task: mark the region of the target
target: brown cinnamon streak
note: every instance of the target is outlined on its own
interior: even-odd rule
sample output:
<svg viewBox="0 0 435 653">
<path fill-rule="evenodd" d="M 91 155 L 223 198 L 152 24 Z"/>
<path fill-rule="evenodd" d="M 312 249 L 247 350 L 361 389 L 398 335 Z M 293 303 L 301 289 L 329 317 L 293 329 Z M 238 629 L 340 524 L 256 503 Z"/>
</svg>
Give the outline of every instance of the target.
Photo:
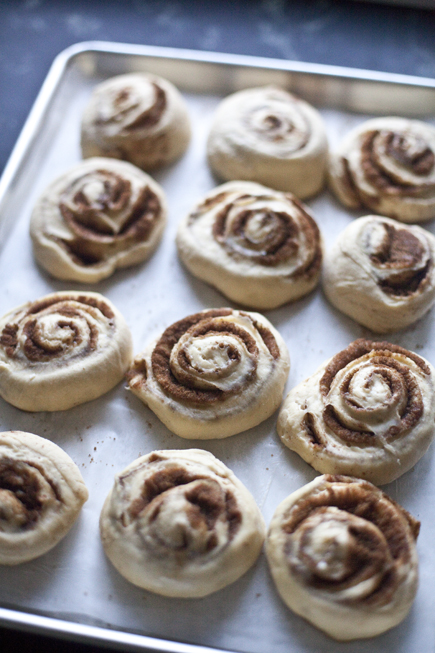
<svg viewBox="0 0 435 653">
<path fill-rule="evenodd" d="M 170 368 L 170 357 L 173 348 L 183 334 L 194 325 L 206 320 L 211 325 L 213 318 L 218 317 L 231 315 L 231 309 L 212 309 L 212 310 L 191 315 L 173 324 L 165 330 L 154 349 L 151 357 L 151 361 L 153 373 L 157 381 L 163 390 L 168 394 L 182 401 L 190 401 L 198 403 L 212 403 L 217 401 L 224 395 L 223 391 L 217 389 L 205 390 L 199 390 L 182 385 L 173 375 Z"/>
<path fill-rule="evenodd" d="M 379 581 L 369 595 L 360 600 L 364 603 L 380 606 L 387 604 L 400 580 L 397 569 L 410 560 L 410 536 L 415 539 L 418 535 L 419 523 L 400 506 L 380 490 L 367 481 L 340 475 L 324 475 L 324 484 L 309 496 L 303 498 L 290 508 L 282 530 L 289 536 L 286 546 L 290 564 L 295 564 L 295 573 L 303 573 L 300 562 L 292 563 L 293 535 L 298 531 L 304 536 L 305 524 L 309 525 L 313 516 L 318 519 L 322 517 L 345 521 L 348 514 L 348 529 L 351 536 L 349 554 L 343 564 L 348 567 L 341 581 L 326 581 L 314 573 L 310 576 L 304 575 L 305 583 L 335 592 L 349 587 L 358 582 L 372 570 L 377 576 L 380 572 Z M 328 513 L 327 507 L 338 507 L 339 513 Z M 367 522 L 367 528 L 359 521 L 354 521 L 355 516 Z M 356 566 L 354 556 L 360 560 Z"/>
</svg>

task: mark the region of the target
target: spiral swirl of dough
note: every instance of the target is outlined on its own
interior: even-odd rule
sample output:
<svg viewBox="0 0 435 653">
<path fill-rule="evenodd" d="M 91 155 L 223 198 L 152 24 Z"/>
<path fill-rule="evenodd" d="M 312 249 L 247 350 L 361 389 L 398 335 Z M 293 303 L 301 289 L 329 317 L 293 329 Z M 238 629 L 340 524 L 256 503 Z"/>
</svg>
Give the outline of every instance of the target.
<svg viewBox="0 0 435 653">
<path fill-rule="evenodd" d="M 30 227 L 34 254 L 39 264 L 56 278 L 89 283 L 94 283 L 109 276 L 118 268 L 131 266 L 147 259 L 158 245 L 165 227 L 167 210 L 165 197 L 162 188 L 145 173 L 129 163 L 96 157 L 82 162 L 58 178 L 46 189 L 37 202 L 32 213 Z"/>
<path fill-rule="evenodd" d="M 408 223 L 412 223 L 429 220 L 435 216 L 435 127 L 421 121 L 392 117 L 384 117 L 370 120 L 355 128 L 347 135 L 337 150 L 331 155 L 329 173 L 330 186 L 337 197 L 344 205 L 352 209 L 369 208 L 377 214 L 386 216 Z"/>
<path fill-rule="evenodd" d="M 172 163 L 184 153 L 190 140 L 190 121 L 186 103 L 176 87 L 170 81 L 148 73 L 132 73 L 113 77 L 96 86 L 85 109 L 82 120 L 81 143 L 83 158 L 99 156 L 126 160 L 147 171 Z"/>
<path fill-rule="evenodd" d="M 120 573 L 132 583 L 153 592 L 174 597 L 201 597 L 216 591 L 235 581 L 253 565 L 259 555 L 265 536 L 264 520 L 251 494 L 229 469 L 211 454 L 203 450 L 189 449 L 184 451 L 170 450 L 153 452 L 136 460 L 115 477 L 115 483 L 104 504 L 100 520 L 101 537 L 106 554 Z"/>
<path fill-rule="evenodd" d="M 314 107 L 284 90 L 273 86 L 267 86 L 242 90 L 225 98 L 217 108 L 207 143 L 208 162 L 216 175 L 223 180 L 245 180 L 257 182 L 278 190 L 292 192 L 301 200 L 318 193 L 324 185 L 327 161 L 327 140 L 323 119 Z"/>
<path fill-rule="evenodd" d="M 13 565 L 29 561 L 44 554 L 58 543 L 71 528 L 89 495 L 78 468 L 73 461 L 60 447 L 45 439 L 34 434 L 17 431 L 0 432 L 0 564 Z"/>
<path fill-rule="evenodd" d="M 384 333 L 401 329 L 421 318 L 431 307 L 435 301 L 435 237 L 429 232 L 417 226 L 407 226 L 387 218 L 375 216 L 366 216 L 351 223 L 340 235 L 330 251 L 326 252 L 323 273 L 323 288 L 328 299 L 335 307 L 361 324 L 378 333 Z"/>
<path fill-rule="evenodd" d="M 23 305 L 7 313 L 0 321 L 0 396 L 13 405 L 26 411 L 47 411 L 64 410 L 98 397 L 107 392 L 120 382 L 130 363 L 132 346 L 131 335 L 123 317 L 111 302 L 98 293 L 65 291 L 51 294 Z"/>
<path fill-rule="evenodd" d="M 130 390 L 148 406 L 170 430 L 182 437 L 207 439 L 228 437 L 257 425 L 271 415 L 280 404 L 290 365 L 286 345 L 277 331 L 263 315 L 224 308 L 207 310 L 189 316 L 168 327 L 160 337 L 136 357 L 127 375 Z"/>
<path fill-rule="evenodd" d="M 435 370 L 427 360 L 399 346 L 384 342 L 373 342 L 360 338 L 322 365 L 314 375 L 291 390 L 284 401 L 278 420 L 278 432 L 283 442 L 321 473 L 341 473 L 361 477 L 379 485 L 389 483 L 407 471 L 424 455 L 434 436 L 435 402 Z"/>
<path fill-rule="evenodd" d="M 418 561 L 415 543 L 419 530 L 420 523 L 384 493 L 367 481 L 347 476 L 324 475 L 317 478 L 289 496 L 278 507 L 271 522 L 266 541 L 266 553 L 272 575 L 279 594 L 288 607 L 337 640 L 347 640 L 375 636 L 393 627 L 405 618 L 415 597 L 418 581 Z"/>
<path fill-rule="evenodd" d="M 279 192 L 251 182 L 229 182 L 216 188 L 201 201 L 179 225 L 177 240 L 179 256 L 191 273 L 216 287 L 231 300 L 254 309 L 271 309 L 304 296 L 316 286 L 319 280 L 322 258 L 322 240 L 317 224 L 308 211 L 293 195 Z"/>
</svg>

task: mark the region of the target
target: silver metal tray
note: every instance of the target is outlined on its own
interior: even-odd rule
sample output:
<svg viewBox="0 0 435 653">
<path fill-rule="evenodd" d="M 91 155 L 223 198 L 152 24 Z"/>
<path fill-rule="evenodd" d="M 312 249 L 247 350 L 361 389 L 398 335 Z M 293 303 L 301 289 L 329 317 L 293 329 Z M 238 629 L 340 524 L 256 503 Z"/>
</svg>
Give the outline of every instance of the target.
<svg viewBox="0 0 435 653">
<path fill-rule="evenodd" d="M 65 449 L 80 466 L 91 496 L 74 528 L 55 549 L 38 560 L 12 568 L 0 568 L 0 624 L 125 649 L 187 653 L 215 650 L 251 653 L 318 652 L 432 652 L 435 635 L 433 587 L 435 583 L 435 521 L 431 507 L 435 497 L 435 466 L 432 447 L 416 467 L 384 489 L 423 522 L 418 545 L 421 562 L 421 584 L 412 612 L 402 624 L 375 640 L 338 644 L 289 611 L 279 599 L 271 581 L 263 554 L 255 567 L 230 587 L 200 600 L 167 599 L 139 590 L 120 577 L 105 559 L 98 537 L 98 515 L 114 474 L 138 456 L 154 449 L 204 447 L 224 461 L 251 490 L 268 524 L 277 505 L 288 494 L 316 476 L 314 470 L 281 445 L 275 431 L 276 415 L 254 429 L 223 441 L 189 442 L 171 434 L 140 401 L 119 387 L 102 398 L 66 412 L 26 414 L 0 400 L 0 430 L 21 429 L 50 438 Z M 50 279 L 34 264 L 27 225 L 35 198 L 51 180 L 80 160 L 79 139 L 81 112 L 96 82 L 116 74 L 146 69 L 173 81 L 185 96 L 190 109 L 194 131 L 191 145 L 182 160 L 155 176 L 167 193 L 170 219 L 161 246 L 148 263 L 119 273 L 91 288 L 108 296 L 123 312 L 132 331 L 136 352 L 173 321 L 203 308 L 229 305 L 217 291 L 192 278 L 177 261 L 174 238 L 178 222 L 198 198 L 217 184 L 206 165 L 205 142 L 214 109 L 222 97 L 240 88 L 275 83 L 290 89 L 318 107 L 325 118 L 331 145 L 351 127 L 376 114 L 419 116 L 432 121 L 435 114 L 435 80 L 278 60 L 99 42 L 80 43 L 62 52 L 54 61 L 0 181 L 0 313 L 51 291 L 82 287 Z M 372 334 L 331 308 L 319 289 L 303 300 L 267 313 L 288 344 L 292 361 L 288 389 L 304 379 L 326 359 L 358 337 Z M 328 246 L 357 213 L 348 214 L 326 191 L 309 203 Z M 435 334 L 432 311 L 416 325 L 394 335 L 389 339 L 435 361 Z"/>
</svg>

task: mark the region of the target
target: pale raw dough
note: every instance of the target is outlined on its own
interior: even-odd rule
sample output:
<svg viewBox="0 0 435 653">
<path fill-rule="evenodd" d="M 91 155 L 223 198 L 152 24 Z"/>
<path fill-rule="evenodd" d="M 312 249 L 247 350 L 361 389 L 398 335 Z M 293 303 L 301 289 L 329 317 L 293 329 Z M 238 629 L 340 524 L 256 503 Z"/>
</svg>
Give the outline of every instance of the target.
<svg viewBox="0 0 435 653">
<path fill-rule="evenodd" d="M 136 460 L 115 477 L 115 483 L 104 504 L 100 520 L 101 537 L 106 554 L 119 572 L 130 582 L 145 589 L 165 596 L 190 598 L 206 596 L 234 582 L 252 566 L 260 554 L 265 534 L 264 520 L 251 494 L 232 472 L 209 452 L 196 449 L 155 451 Z"/>
<path fill-rule="evenodd" d="M 289 392 L 280 411 L 278 422 L 278 433 L 284 444 L 297 453 L 320 473 L 347 474 L 363 478 L 377 485 L 390 483 L 414 466 L 427 450 L 435 435 L 435 370 L 427 360 L 401 347 L 385 342 L 375 342 L 359 339 L 327 361 L 310 377 Z"/>
<path fill-rule="evenodd" d="M 132 337 L 123 316 L 110 301 L 98 293 L 66 291 L 50 294 L 14 309 L 0 319 L 0 396 L 13 405 L 26 411 L 49 411 L 64 410 L 98 397 L 107 392 L 121 381 L 132 357 Z"/>
<path fill-rule="evenodd" d="M 130 163 L 107 158 L 96 157 L 84 161 L 70 169 L 50 184 L 39 198 L 33 210 L 30 223 L 30 230 L 35 258 L 41 266 L 56 278 L 87 283 L 95 283 L 109 276 L 118 268 L 129 267 L 147 259 L 156 248 L 161 238 L 166 222 L 167 209 L 164 191 L 151 177 Z"/>
<path fill-rule="evenodd" d="M 247 180 L 254 181 L 279 190 L 292 192 L 301 200 L 317 194 L 324 185 L 326 172 L 328 147 L 324 123 L 318 111 L 308 103 L 279 87 L 265 86 L 238 91 L 224 99 L 217 108 L 207 143 L 208 162 L 216 175 L 223 180 Z"/>
<path fill-rule="evenodd" d="M 322 239 L 318 226 L 306 207 L 292 195 L 273 190 L 252 182 L 232 181 L 217 187 L 198 203 L 180 224 L 177 235 L 177 245 L 180 258 L 192 274 L 216 287 L 231 300 L 247 307 L 262 310 L 268 310 L 297 299 L 312 291 L 319 281 L 322 258 Z"/>
<path fill-rule="evenodd" d="M 88 491 L 78 468 L 71 458 L 58 446 L 52 442 L 33 434 L 19 431 L 0 432 L 0 565 L 14 565 L 29 561 L 42 555 L 55 546 L 68 532 L 78 516 L 82 506 L 88 498 Z"/>
<path fill-rule="evenodd" d="M 388 218 L 375 216 L 367 216 L 353 221 L 339 236 L 332 248 L 325 253 L 322 283 L 327 298 L 335 307 L 361 324 L 378 333 L 392 332 L 406 327 L 421 318 L 432 306 L 435 301 L 435 236 L 418 226 L 408 226 Z"/>
<path fill-rule="evenodd" d="M 248 429 L 267 419 L 280 405 L 290 365 L 287 348 L 281 336 L 267 319 L 259 314 L 225 308 L 206 310 L 183 319 L 167 328 L 163 334 L 135 358 L 127 376 L 130 390 L 142 400 L 170 430 L 182 437 L 190 439 L 224 438 Z"/>
<path fill-rule="evenodd" d="M 349 132 L 337 149 L 330 155 L 329 174 L 329 184 L 338 199 L 347 207 L 352 209 L 369 208 L 377 214 L 387 216 L 408 223 L 412 223 L 429 220 L 435 216 L 435 127 L 425 122 L 395 117 L 382 117 L 366 121 Z"/>
<path fill-rule="evenodd" d="M 147 171 L 172 163 L 184 153 L 189 143 L 191 134 L 190 121 L 186 102 L 176 87 L 169 81 L 149 73 L 130 73 L 110 78 L 96 86 L 85 109 L 82 120 L 81 137 L 82 154 L 84 158 L 100 156 L 126 160 Z"/>
<path fill-rule="evenodd" d="M 266 553 L 271 573 L 280 596 L 289 608 L 335 639 L 345 641 L 376 636 L 397 625 L 406 617 L 414 600 L 418 583 L 418 558 L 415 544 L 420 524 L 405 510 L 372 484 L 357 478 L 325 475 L 317 478 L 289 496 L 278 506 L 271 522 L 266 540 Z"/>
</svg>

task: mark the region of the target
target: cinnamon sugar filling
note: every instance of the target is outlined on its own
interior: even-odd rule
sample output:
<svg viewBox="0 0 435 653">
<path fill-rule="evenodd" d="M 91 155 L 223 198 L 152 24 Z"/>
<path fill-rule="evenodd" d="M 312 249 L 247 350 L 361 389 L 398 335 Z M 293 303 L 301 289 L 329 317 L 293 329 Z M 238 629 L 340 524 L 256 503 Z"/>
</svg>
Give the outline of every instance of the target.
<svg viewBox="0 0 435 653">
<path fill-rule="evenodd" d="M 78 179 L 62 194 L 59 205 L 59 209 L 73 236 L 71 239 L 52 238 L 64 248 L 78 265 L 94 265 L 115 253 L 118 247 L 123 249 L 148 239 L 162 211 L 161 204 L 156 194 L 147 186 L 142 189 L 134 203 L 130 207 L 131 199 L 131 183 L 119 175 L 106 170 L 97 170 Z M 77 185 L 83 186 L 87 180 L 91 181 L 93 177 L 104 179 L 103 190 L 99 197 L 90 202 L 80 187 L 70 200 L 69 195 Z M 118 228 L 111 222 L 120 211 L 127 212 L 123 222 Z M 107 215 L 111 220 L 104 219 Z"/>
<path fill-rule="evenodd" d="M 123 130 L 128 131 L 132 131 L 144 128 L 149 128 L 157 124 L 160 120 L 167 105 L 167 100 L 165 91 L 155 82 L 151 82 L 154 92 L 154 99 L 151 106 L 140 113 L 135 119 L 123 126 Z M 120 90 L 114 100 L 115 113 L 108 118 L 104 117 L 100 114 L 96 120 L 96 125 L 103 125 L 118 121 L 125 115 L 128 122 L 128 113 L 137 107 L 135 98 L 133 103 L 128 104 L 132 91 L 127 85 Z"/>
<path fill-rule="evenodd" d="M 305 148 L 313 136 L 310 124 L 303 113 L 299 109 L 298 102 L 290 94 L 285 97 L 283 93 L 278 101 L 273 99 L 269 105 L 267 101 L 253 108 L 243 116 L 243 122 L 247 129 L 255 133 L 262 139 L 272 142 L 282 142 L 291 139 L 292 147 L 288 154 L 297 152 Z M 281 111 L 279 105 L 283 105 Z"/>
<path fill-rule="evenodd" d="M 186 486 L 184 497 L 187 503 L 185 509 L 190 524 L 193 529 L 199 529 L 203 527 L 211 533 L 207 541 L 207 551 L 212 549 L 218 544 L 218 538 L 212 533 L 218 520 L 224 518 L 227 524 L 228 532 L 228 538 L 232 539 L 240 526 L 242 518 L 236 499 L 230 490 L 223 490 L 217 481 L 204 475 L 190 473 L 184 468 L 169 463 L 166 467 L 155 472 L 144 481 L 140 497 L 133 501 L 128 510 L 129 519 L 137 519 L 146 508 L 150 511 L 150 523 L 154 522 L 158 517 L 163 504 L 170 495 L 166 495 L 171 489 L 181 486 Z M 180 548 L 189 548 L 186 540 Z"/>
<path fill-rule="evenodd" d="M 305 583 L 318 589 L 337 592 L 350 588 L 367 579 L 373 578 L 373 585 L 367 594 L 362 594 L 357 600 L 380 606 L 388 603 L 400 580 L 397 569 L 410 561 L 410 538 L 416 539 L 419 531 L 419 522 L 400 506 L 368 482 L 343 476 L 326 475 L 324 486 L 317 489 L 308 497 L 302 498 L 288 510 L 282 527 L 287 536 L 285 550 L 288 563 L 297 575 L 302 576 Z M 316 562 L 316 540 L 311 539 L 318 533 L 327 532 L 328 523 L 344 534 L 337 540 L 333 537 L 326 550 L 327 564 L 319 567 Z"/>
<path fill-rule="evenodd" d="M 382 378 L 390 391 L 389 397 L 383 400 L 379 407 L 375 406 L 373 410 L 383 410 L 389 407 L 399 409 L 400 422 L 389 427 L 382 436 L 387 439 L 395 438 L 412 428 L 421 418 L 424 408 L 423 401 L 419 387 L 413 375 L 407 367 L 394 358 L 395 353 L 411 359 L 421 367 L 425 373 L 429 373 L 427 366 L 420 358 L 408 351 L 389 343 L 374 343 L 361 339 L 351 344 L 347 349 L 337 354 L 328 365 L 320 382 L 320 391 L 326 401 L 335 375 L 350 363 L 361 358 L 361 364 L 370 365 L 371 372 L 366 379 L 364 387 L 368 390 L 375 376 Z M 345 423 L 334 405 L 327 403 L 323 412 L 323 418 L 326 426 L 347 443 L 354 445 L 372 444 L 376 436 L 373 431 L 352 429 Z M 367 409 L 362 407 L 353 395 L 350 388 L 354 375 L 358 373 L 360 368 L 356 368 L 346 375 L 340 386 L 340 393 L 345 404 L 351 408 L 351 412 L 358 418 L 358 414 L 364 415 Z M 368 352 L 372 354 L 367 357 Z"/>
<path fill-rule="evenodd" d="M 302 423 L 304 429 L 313 446 L 316 447 L 320 447 L 324 446 L 324 444 L 322 436 L 316 425 L 316 421 L 314 415 L 311 413 L 306 413 L 303 418 Z"/>
<path fill-rule="evenodd" d="M 44 508 L 44 492 L 41 492 L 41 485 L 36 474 L 42 474 L 50 486 L 57 501 L 61 501 L 61 494 L 59 488 L 48 478 L 44 474 L 42 469 L 34 463 L 17 460 L 4 456 L 0 461 L 0 531 L 2 519 L 7 521 L 11 509 L 14 514 L 14 521 L 23 529 L 33 528 Z"/>
<path fill-rule="evenodd" d="M 298 571 L 308 573 L 310 585 L 318 589 L 326 589 L 340 591 L 358 584 L 382 572 L 385 562 L 390 556 L 387 544 L 381 532 L 370 523 L 331 507 L 321 507 L 314 510 L 299 528 L 298 533 L 300 540 L 299 554 L 302 564 Z M 349 539 L 349 545 L 344 550 L 331 538 L 329 545 L 329 555 L 332 559 L 335 553 L 338 559 L 328 568 L 327 564 L 323 569 L 310 551 L 317 528 L 327 525 L 341 529 L 343 533 L 347 532 Z"/>
<path fill-rule="evenodd" d="M 85 321 L 88 327 L 85 335 L 78 325 L 73 318 L 86 319 L 86 312 L 82 314 L 75 304 L 83 304 L 97 310 L 106 318 L 109 327 L 113 327 L 114 313 L 106 303 L 93 297 L 79 296 L 65 296 L 60 298 L 53 297 L 32 303 L 23 316 L 19 319 L 18 324 L 12 322 L 5 325 L 0 336 L 0 345 L 10 359 L 16 354 L 18 343 L 18 333 L 21 327 L 24 338 L 23 351 L 28 360 L 34 362 L 48 361 L 61 355 L 65 350 L 76 347 L 82 343 L 84 336 L 86 337 L 86 347 L 81 350 L 81 356 L 95 350 L 98 342 L 98 328 L 89 321 Z M 52 340 L 44 336 L 37 318 L 55 313 L 57 317 L 56 327 L 62 331 L 62 342 L 56 339 Z M 43 314 L 38 316 L 38 312 Z"/>
<path fill-rule="evenodd" d="M 40 326 L 35 318 L 26 322 L 23 329 L 23 334 L 25 335 L 24 348 L 24 352 L 28 360 L 35 362 L 47 361 L 61 355 L 67 349 L 72 348 L 80 344 L 83 340 L 81 331 L 74 322 L 60 319 L 57 323 L 57 327 L 67 333 L 61 343 L 47 339 L 41 331 Z M 82 352 L 83 355 L 96 349 L 98 340 L 98 331 L 90 322 L 88 325 L 89 330 L 86 347 Z"/>
<path fill-rule="evenodd" d="M 16 324 L 7 324 L 3 329 L 0 338 L 0 345 L 4 348 L 5 352 L 8 357 L 12 357 L 14 355 L 16 348 L 18 344 L 18 334 L 19 326 Z"/>
<path fill-rule="evenodd" d="M 393 157 L 396 161 L 405 166 L 414 174 L 419 175 L 427 174 L 426 170 L 430 171 L 435 157 L 429 148 L 416 157 L 410 156 L 406 152 L 406 137 L 392 132 L 374 130 L 363 136 L 361 144 L 361 167 L 368 182 L 386 194 L 399 196 L 404 195 L 419 195 L 431 186 L 423 183 L 419 186 L 403 181 L 398 175 L 394 175 L 383 167 L 381 158 L 378 154 L 378 140 L 384 145 L 387 153 Z M 365 197 L 366 201 L 375 201 L 371 198 Z"/>
<path fill-rule="evenodd" d="M 107 303 L 94 297 L 84 295 L 74 296 L 66 296 L 58 297 L 54 296 L 33 302 L 27 311 L 27 315 L 39 313 L 48 308 L 57 304 L 65 304 L 66 306 L 61 306 L 61 310 L 65 310 L 68 305 L 68 302 L 74 302 L 92 307 L 104 315 L 108 320 L 112 320 L 115 316 L 112 310 Z M 75 311 L 72 306 L 70 310 Z"/>
<path fill-rule="evenodd" d="M 407 350 L 399 346 L 385 341 L 377 342 L 373 342 L 363 338 L 356 340 L 343 350 L 334 356 L 327 366 L 319 384 L 321 394 L 326 397 L 331 387 L 332 382 L 339 371 L 355 360 L 373 352 L 392 360 L 394 354 L 407 358 L 414 362 L 421 370 L 426 375 L 430 375 L 430 369 L 424 360 L 414 353 Z"/>
<path fill-rule="evenodd" d="M 393 133 L 388 135 L 386 148 L 387 154 L 396 160 L 400 164 L 412 170 L 414 174 L 421 176 L 427 176 L 433 169 L 435 165 L 435 157 L 434 153 L 421 137 L 417 141 L 417 147 L 415 146 L 410 150 L 406 135 Z"/>
<path fill-rule="evenodd" d="M 218 322 L 214 318 L 231 315 L 231 309 L 216 309 L 201 313 L 194 314 L 172 325 L 165 331 L 152 352 L 151 361 L 152 369 L 156 380 L 164 392 L 183 402 L 206 403 L 214 403 L 224 399 L 229 394 L 239 390 L 252 378 L 255 373 L 259 351 L 254 339 L 249 332 L 238 325 L 228 321 Z M 206 335 L 215 335 L 227 334 L 234 337 L 241 342 L 246 349 L 252 361 L 251 368 L 247 377 L 241 380 L 239 385 L 233 386 L 231 390 L 223 390 L 214 388 L 206 389 L 195 388 L 190 377 L 191 362 L 186 352 L 182 349 L 177 353 L 179 368 L 177 372 L 177 377 L 172 373 L 170 360 L 173 348 L 187 331 L 192 339 Z M 274 359 L 279 358 L 279 348 L 272 333 L 264 327 L 258 330 L 260 335 Z M 232 345 L 225 345 L 229 358 L 236 360 L 240 355 Z M 133 376 L 138 374 L 138 366 L 135 367 Z"/>
<path fill-rule="evenodd" d="M 161 119 L 167 105 L 167 100 L 165 91 L 157 84 L 153 82 L 152 85 L 153 86 L 155 95 L 153 104 L 150 108 L 143 112 L 132 122 L 125 127 L 126 131 L 150 128 L 157 124 Z"/>
<path fill-rule="evenodd" d="M 256 263 L 270 267 L 276 266 L 297 256 L 301 248 L 302 234 L 306 243 L 306 252 L 300 252 L 303 259 L 291 276 L 296 278 L 303 276 L 310 278 L 318 272 L 321 262 L 320 232 L 316 223 L 299 202 L 290 194 L 285 194 L 285 198 L 291 207 L 297 211 L 298 220 L 294 219 L 289 212 L 281 211 L 273 211 L 265 207 L 251 209 L 242 207 L 237 211 L 237 203 L 244 199 L 243 207 L 248 199 L 253 202 L 271 199 L 266 196 L 253 196 L 245 195 L 237 197 L 233 202 L 227 205 L 216 215 L 212 230 L 213 236 L 220 245 L 233 257 L 242 259 L 246 257 Z M 254 231 L 261 232 L 260 236 L 253 237 L 249 231 L 249 225 L 254 221 L 258 221 L 258 228 Z"/>
<path fill-rule="evenodd" d="M 382 290 L 388 294 L 398 296 L 408 296 L 422 289 L 428 282 L 429 275 L 434 264 L 431 257 L 427 261 L 426 251 L 421 241 L 407 229 L 397 229 L 391 224 L 383 223 L 384 237 L 374 253 L 369 254 L 371 262 L 382 270 L 391 271 L 387 278 L 379 278 L 378 283 Z"/>
</svg>

